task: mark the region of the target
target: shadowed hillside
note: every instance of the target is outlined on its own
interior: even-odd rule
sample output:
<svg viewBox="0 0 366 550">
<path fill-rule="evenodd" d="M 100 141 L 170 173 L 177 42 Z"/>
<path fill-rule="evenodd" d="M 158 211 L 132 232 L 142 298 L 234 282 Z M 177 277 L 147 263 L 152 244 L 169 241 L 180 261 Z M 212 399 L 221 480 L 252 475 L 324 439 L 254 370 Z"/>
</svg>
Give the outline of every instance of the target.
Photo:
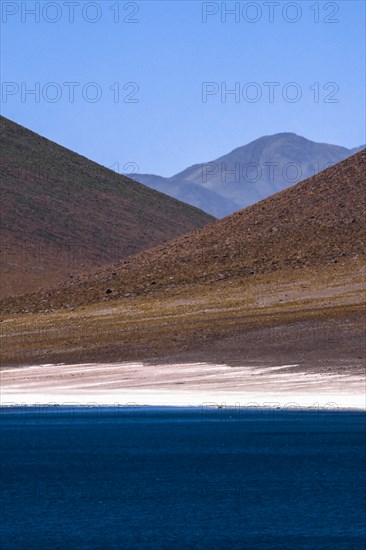
<svg viewBox="0 0 366 550">
<path fill-rule="evenodd" d="M 111 267 L 97 271 L 46 293 L 3 302 L 2 308 L 9 311 L 21 307 L 34 311 L 64 307 L 66 303 L 70 305 L 83 305 L 101 301 L 147 294 L 162 289 L 176 289 L 182 285 L 196 285 L 221 281 L 224 286 L 234 279 L 245 280 L 260 274 L 308 268 L 319 270 L 340 263 L 352 270 L 353 262 L 364 258 L 365 230 L 365 197 L 364 174 L 366 149 L 335 166 L 313 177 L 248 208 L 163 245 L 136 255 Z"/>
<path fill-rule="evenodd" d="M 197 209 L 159 193 L 101 166 L 2 117 L 1 122 L 1 295 L 9 295 L 28 292 L 72 277 L 78 272 L 110 263 L 173 238 L 212 221 L 212 217 Z"/>
</svg>

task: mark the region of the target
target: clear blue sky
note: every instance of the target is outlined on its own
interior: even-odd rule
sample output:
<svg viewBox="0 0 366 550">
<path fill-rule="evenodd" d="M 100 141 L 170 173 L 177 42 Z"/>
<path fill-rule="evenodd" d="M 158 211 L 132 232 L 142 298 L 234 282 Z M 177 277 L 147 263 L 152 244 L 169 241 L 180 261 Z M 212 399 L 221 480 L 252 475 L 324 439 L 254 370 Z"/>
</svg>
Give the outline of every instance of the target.
<svg viewBox="0 0 366 550">
<path fill-rule="evenodd" d="M 2 115 L 106 166 L 122 167 L 127 163 L 136 163 L 141 171 L 169 176 L 194 163 L 211 160 L 263 135 L 286 131 L 294 132 L 313 140 L 353 147 L 365 143 L 365 59 L 364 46 L 365 3 L 361 1 L 316 2 L 312 1 L 283 2 L 237 2 L 240 12 L 230 16 L 221 11 L 221 2 L 167 1 L 119 2 L 114 0 L 97 2 L 79 1 L 70 6 L 65 2 L 8 2 L 2 0 Z M 213 92 L 202 100 L 202 85 L 205 81 L 211 83 L 207 88 Z M 273 101 L 269 101 L 269 82 L 276 82 Z M 27 95 L 26 90 L 39 86 L 39 96 Z M 235 86 L 240 95 L 219 95 Z M 64 82 L 75 82 L 74 101 L 70 103 L 71 87 Z M 40 11 L 34 16 L 26 12 L 24 7 Z M 288 101 L 301 92 L 301 98 L 296 102 Z M 117 101 L 115 82 L 119 85 L 120 97 Z M 228 11 L 236 2 L 225 2 Z M 102 94 L 99 100 L 91 102 L 97 93 Z M 98 86 L 85 86 L 94 81 Z M 295 81 L 296 86 L 285 87 Z"/>
</svg>

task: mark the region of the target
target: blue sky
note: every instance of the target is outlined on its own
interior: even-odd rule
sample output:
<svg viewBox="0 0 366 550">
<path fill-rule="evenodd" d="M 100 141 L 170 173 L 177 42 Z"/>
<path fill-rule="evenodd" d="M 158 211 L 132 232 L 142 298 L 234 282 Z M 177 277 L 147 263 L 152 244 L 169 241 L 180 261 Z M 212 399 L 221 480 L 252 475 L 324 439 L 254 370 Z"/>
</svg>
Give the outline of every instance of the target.
<svg viewBox="0 0 366 550">
<path fill-rule="evenodd" d="M 228 2 L 166 1 L 121 2 L 105 0 L 98 2 L 19 2 L 2 0 L 2 115 L 102 164 L 123 171 L 126 164 L 131 163 L 141 171 L 169 176 L 194 163 L 214 159 L 263 135 L 286 131 L 294 132 L 313 140 L 354 147 L 365 143 L 365 62 L 364 43 L 365 5 L 364 1 L 313 2 Z M 233 14 L 225 13 L 225 8 L 238 10 Z"/>
</svg>

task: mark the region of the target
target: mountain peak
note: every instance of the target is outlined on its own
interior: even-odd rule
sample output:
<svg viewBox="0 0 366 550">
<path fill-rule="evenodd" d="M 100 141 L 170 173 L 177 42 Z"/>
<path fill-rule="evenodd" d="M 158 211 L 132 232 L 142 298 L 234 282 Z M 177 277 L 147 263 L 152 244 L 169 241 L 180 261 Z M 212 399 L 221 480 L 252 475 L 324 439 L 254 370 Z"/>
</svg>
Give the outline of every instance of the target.
<svg viewBox="0 0 366 550">
<path fill-rule="evenodd" d="M 257 202 L 269 196 L 308 178 L 342 161 L 358 151 L 335 145 L 315 142 L 293 132 L 282 132 L 274 134 L 263 136 L 245 145 L 241 146 L 214 160 L 192 166 L 174 176 L 175 183 L 181 182 L 181 186 L 194 183 L 216 194 L 220 208 L 228 214 Z M 220 204 L 220 198 L 229 200 L 233 206 Z M 191 204 L 196 204 L 193 197 Z"/>
</svg>

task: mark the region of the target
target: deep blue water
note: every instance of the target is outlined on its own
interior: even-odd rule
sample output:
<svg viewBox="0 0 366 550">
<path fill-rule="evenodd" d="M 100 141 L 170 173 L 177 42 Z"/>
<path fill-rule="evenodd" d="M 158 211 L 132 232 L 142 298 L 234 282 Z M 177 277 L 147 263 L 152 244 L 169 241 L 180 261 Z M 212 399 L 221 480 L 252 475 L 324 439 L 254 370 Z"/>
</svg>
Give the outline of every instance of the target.
<svg viewBox="0 0 366 550">
<path fill-rule="evenodd" d="M 51 408 L 2 409 L 1 430 L 1 549 L 230 549 L 365 548 L 366 495 L 365 490 L 365 414 L 354 412 L 243 411 L 148 408 L 87 409 Z"/>
</svg>

